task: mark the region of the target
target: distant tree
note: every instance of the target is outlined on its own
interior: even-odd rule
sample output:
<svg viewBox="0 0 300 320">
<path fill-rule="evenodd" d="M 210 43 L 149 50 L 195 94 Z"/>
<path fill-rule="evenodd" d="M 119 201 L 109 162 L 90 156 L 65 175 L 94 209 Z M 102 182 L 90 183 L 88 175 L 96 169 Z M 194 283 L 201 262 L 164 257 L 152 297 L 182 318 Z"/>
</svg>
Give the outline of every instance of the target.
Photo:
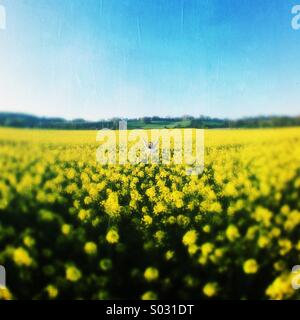
<svg viewBox="0 0 300 320">
<path fill-rule="evenodd" d="M 79 118 L 77 119 L 73 119 L 72 122 L 77 123 L 84 123 L 87 121 L 84 119 Z"/>
<path fill-rule="evenodd" d="M 195 118 L 193 116 L 189 115 L 184 115 L 180 118 L 183 120 L 192 120 Z"/>
<path fill-rule="evenodd" d="M 144 124 L 150 124 L 152 119 L 150 118 L 152 117 L 143 117 L 142 120 Z"/>
</svg>

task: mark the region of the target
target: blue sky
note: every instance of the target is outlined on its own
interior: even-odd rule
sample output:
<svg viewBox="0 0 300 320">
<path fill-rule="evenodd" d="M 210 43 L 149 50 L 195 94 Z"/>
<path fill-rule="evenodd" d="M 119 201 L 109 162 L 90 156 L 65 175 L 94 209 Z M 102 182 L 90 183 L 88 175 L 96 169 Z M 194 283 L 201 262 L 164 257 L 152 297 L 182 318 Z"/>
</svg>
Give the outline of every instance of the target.
<svg viewBox="0 0 300 320">
<path fill-rule="evenodd" d="M 18 111 L 49 116 L 61 116 L 69 119 L 81 117 L 92 120 L 116 116 L 127 117 L 138 117 L 147 115 L 178 116 L 185 114 L 235 118 L 265 114 L 300 114 L 300 32 L 291 28 L 291 9 L 298 1 L 280 0 L 71 0 L 0 0 L 6 11 L 6 30 L 0 30 L 0 111 Z"/>
</svg>

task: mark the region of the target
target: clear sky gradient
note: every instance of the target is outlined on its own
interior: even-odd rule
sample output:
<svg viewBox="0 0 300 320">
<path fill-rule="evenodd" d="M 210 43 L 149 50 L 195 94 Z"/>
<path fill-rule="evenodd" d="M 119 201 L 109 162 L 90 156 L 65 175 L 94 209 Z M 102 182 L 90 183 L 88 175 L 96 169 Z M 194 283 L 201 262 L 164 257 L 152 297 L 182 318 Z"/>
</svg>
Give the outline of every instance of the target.
<svg viewBox="0 0 300 320">
<path fill-rule="evenodd" d="M 128 117 L 138 117 L 147 115 L 178 116 L 185 114 L 236 118 L 244 116 L 275 114 L 300 115 L 300 32 L 291 28 L 291 9 L 298 1 L 282 0 L 63 0 L 0 0 L 6 11 L 6 30 L 0 30 L 0 110 L 25 112 L 39 115 L 96 120 L 115 116 Z"/>
</svg>

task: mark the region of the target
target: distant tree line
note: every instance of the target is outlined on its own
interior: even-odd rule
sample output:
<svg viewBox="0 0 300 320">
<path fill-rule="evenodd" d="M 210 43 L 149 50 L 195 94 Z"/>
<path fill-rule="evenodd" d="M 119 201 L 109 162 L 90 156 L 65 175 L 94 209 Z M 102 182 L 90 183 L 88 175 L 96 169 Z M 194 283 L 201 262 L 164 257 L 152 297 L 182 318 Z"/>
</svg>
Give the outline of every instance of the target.
<svg viewBox="0 0 300 320">
<path fill-rule="evenodd" d="M 134 124 L 133 128 L 143 128 L 143 126 L 151 127 L 151 124 L 155 125 L 159 124 L 163 127 L 167 127 L 167 124 L 172 126 L 172 128 L 263 128 L 300 126 L 300 116 L 293 117 L 287 116 L 263 116 L 243 118 L 235 120 L 214 118 L 202 116 L 196 117 L 186 115 L 181 117 L 162 117 L 156 116 L 131 119 L 126 119 L 128 122 L 128 128 L 130 128 L 130 124 Z M 17 113 L 0 112 L 0 126 L 8 127 L 23 128 L 59 129 L 79 130 L 98 130 L 106 128 L 109 129 L 118 129 L 119 122 L 120 118 L 114 118 L 106 120 L 92 121 L 88 121 L 81 119 L 68 120 L 61 118 L 53 118 L 39 117 L 27 114 Z"/>
<path fill-rule="evenodd" d="M 211 118 L 207 117 L 202 117 L 191 120 L 191 127 L 196 128 L 262 128 L 283 127 L 287 127 L 300 126 L 300 116 L 295 117 L 283 116 L 261 116 L 259 117 L 253 117 L 243 118 L 235 120 Z"/>
<path fill-rule="evenodd" d="M 62 118 L 53 118 L 39 117 L 25 114 L 17 113 L 8 113 L 0 112 L 0 126 L 8 127 L 23 128 L 29 128 L 52 129 L 87 130 L 95 130 L 107 128 L 110 129 L 114 129 L 118 128 L 118 119 L 102 120 L 97 121 L 93 122 L 82 119 L 67 120 Z"/>
</svg>

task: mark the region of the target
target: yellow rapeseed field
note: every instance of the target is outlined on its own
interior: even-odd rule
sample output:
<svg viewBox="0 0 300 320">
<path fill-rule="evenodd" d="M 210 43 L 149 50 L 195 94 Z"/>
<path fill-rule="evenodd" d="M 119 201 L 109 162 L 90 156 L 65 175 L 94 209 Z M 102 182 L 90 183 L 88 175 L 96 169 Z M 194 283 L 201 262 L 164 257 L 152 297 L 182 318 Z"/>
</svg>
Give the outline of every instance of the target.
<svg viewBox="0 0 300 320">
<path fill-rule="evenodd" d="M 55 131 L 12 129 L 0 129 L 0 262 L 7 270 L 7 289 L 0 289 L 0 299 L 111 299 L 115 298 L 154 299 L 172 298 L 193 299 L 215 298 L 260 299 L 298 299 L 300 295 L 292 286 L 293 276 L 290 269 L 300 262 L 300 128 L 254 130 L 205 130 L 205 171 L 198 175 L 187 175 L 184 166 L 147 164 L 127 165 L 100 165 L 96 160 L 96 131 Z"/>
</svg>

